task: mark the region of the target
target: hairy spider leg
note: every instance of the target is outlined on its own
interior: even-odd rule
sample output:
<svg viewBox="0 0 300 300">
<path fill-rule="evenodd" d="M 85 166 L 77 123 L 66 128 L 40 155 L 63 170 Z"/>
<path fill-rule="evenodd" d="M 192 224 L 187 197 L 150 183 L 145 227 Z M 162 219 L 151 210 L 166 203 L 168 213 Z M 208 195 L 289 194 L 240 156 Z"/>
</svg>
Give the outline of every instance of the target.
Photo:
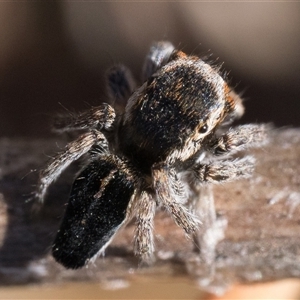
<svg viewBox="0 0 300 300">
<path fill-rule="evenodd" d="M 167 63 L 171 55 L 175 48 L 174 47 L 170 42 L 164 41 L 159 42 L 153 43 L 146 57 L 142 72 L 142 81 L 144 82 L 158 70 L 165 64 Z"/>
<path fill-rule="evenodd" d="M 151 262 L 155 259 L 153 257 L 154 247 L 154 240 L 153 233 L 154 219 L 156 207 L 156 202 L 152 195 L 144 191 L 143 191 L 140 197 L 136 211 L 136 222 L 134 251 L 136 255 L 140 257 L 143 262 Z"/>
<path fill-rule="evenodd" d="M 106 152 L 108 151 L 108 142 L 106 138 L 103 133 L 96 129 L 92 128 L 89 132 L 82 134 L 79 138 L 74 141 L 67 144 L 65 151 L 57 155 L 40 174 L 38 191 L 36 193 L 36 198 L 42 202 L 49 186 L 53 182 L 57 179 L 62 172 L 74 161 L 78 159 L 83 155 L 90 151 L 93 146 L 98 146 L 101 151 Z M 97 124 L 93 127 L 104 129 L 102 128 L 108 129 L 111 127 L 115 118 L 115 114 L 113 112 L 113 108 L 106 104 L 101 108 L 105 107 L 104 108 L 104 112 L 102 108 L 97 111 L 97 115 L 102 116 L 102 118 L 93 121 Z M 72 127 L 78 129 L 78 126 L 74 126 L 81 123 L 86 114 L 79 116 L 79 119 L 76 124 L 72 123 Z M 87 114 L 95 116 L 94 110 L 90 110 Z"/>
</svg>

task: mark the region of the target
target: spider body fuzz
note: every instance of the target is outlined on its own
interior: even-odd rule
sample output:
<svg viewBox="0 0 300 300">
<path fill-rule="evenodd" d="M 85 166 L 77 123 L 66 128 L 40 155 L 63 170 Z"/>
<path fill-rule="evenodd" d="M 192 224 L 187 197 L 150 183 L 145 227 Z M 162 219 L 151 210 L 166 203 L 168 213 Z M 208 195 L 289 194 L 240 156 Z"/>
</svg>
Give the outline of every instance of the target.
<svg viewBox="0 0 300 300">
<path fill-rule="evenodd" d="M 172 159 L 183 162 L 202 147 L 201 140 L 215 128 L 232 109 L 230 96 L 226 94 L 227 85 L 219 75 L 207 64 L 195 57 L 189 57 L 181 52 L 177 52 L 171 57 L 171 61 L 156 72 L 129 98 L 127 108 L 119 130 L 120 134 L 120 148 L 124 154 L 132 160 L 142 172 L 150 174 L 153 164 Z"/>
<path fill-rule="evenodd" d="M 123 168 L 122 163 L 116 159 L 104 156 L 92 162 L 85 168 L 81 172 L 75 181 L 72 188 L 69 201 L 61 227 L 54 242 L 53 255 L 57 261 L 68 267 L 76 268 L 85 264 L 86 259 L 94 256 L 110 239 L 115 233 L 124 221 L 126 217 L 126 210 L 134 191 L 134 181 Z"/>
<path fill-rule="evenodd" d="M 55 259 L 67 268 L 80 268 L 103 252 L 118 230 L 134 217 L 136 221 L 134 251 L 142 260 L 151 261 L 154 253 L 153 222 L 157 205 L 166 208 L 178 226 L 182 227 L 188 237 L 192 237 L 201 224 L 197 212 L 193 212 L 190 206 L 191 202 L 199 201 L 199 185 L 206 183 L 218 183 L 251 176 L 254 166 L 254 158 L 250 156 L 237 159 L 231 158 L 231 154 L 251 146 L 258 146 L 264 143 L 266 138 L 264 125 L 244 125 L 229 129 L 225 127 L 243 114 L 243 105 L 241 99 L 229 87 L 216 68 L 206 63 L 196 56 L 189 56 L 180 51 L 175 50 L 170 42 L 157 42 L 151 47 L 146 59 L 143 70 L 143 84 L 137 87 L 129 70 L 123 65 L 114 66 L 107 73 L 108 91 L 112 105 L 104 103 L 81 114 L 64 118 L 56 122 L 56 129 L 60 131 L 83 131 L 76 140 L 68 144 L 63 152 L 57 155 L 41 173 L 37 198 L 43 200 L 49 185 L 74 161 L 85 155 L 88 161 L 75 180 L 63 220 L 54 242 L 52 252 Z"/>
</svg>

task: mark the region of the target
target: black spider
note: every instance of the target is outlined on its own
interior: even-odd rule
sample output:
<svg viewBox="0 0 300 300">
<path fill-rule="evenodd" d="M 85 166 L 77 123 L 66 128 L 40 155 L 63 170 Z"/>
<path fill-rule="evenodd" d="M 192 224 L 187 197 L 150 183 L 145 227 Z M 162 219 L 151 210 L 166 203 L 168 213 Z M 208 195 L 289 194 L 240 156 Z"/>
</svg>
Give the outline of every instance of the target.
<svg viewBox="0 0 300 300">
<path fill-rule="evenodd" d="M 78 139 L 68 144 L 64 152 L 55 157 L 41 173 L 37 197 L 42 201 L 49 186 L 71 163 L 85 154 L 89 154 L 90 159 L 74 182 L 65 215 L 53 245 L 52 252 L 56 260 L 68 268 L 77 268 L 81 267 L 104 251 L 117 231 L 132 218 L 136 217 L 135 246 L 135 253 L 145 260 L 151 260 L 154 252 L 153 239 L 153 220 L 157 206 L 162 206 L 170 213 L 177 225 L 183 228 L 187 236 L 191 237 L 200 226 L 200 221 L 187 204 L 190 200 L 191 190 L 195 192 L 200 183 L 217 183 L 251 176 L 254 165 L 254 158 L 250 156 L 239 159 L 233 159 L 228 155 L 246 147 L 261 145 L 265 139 L 265 127 L 261 125 L 244 125 L 224 131 L 224 126 L 243 114 L 242 100 L 229 87 L 217 69 L 195 56 L 189 56 L 177 50 L 168 42 L 158 42 L 151 47 L 143 69 L 143 84 L 137 88 L 128 69 L 121 65 L 111 68 L 107 73 L 109 93 L 116 109 L 105 103 L 73 118 L 63 119 L 56 124 L 57 129 L 64 131 L 73 130 L 82 130 L 86 131 Z"/>
</svg>

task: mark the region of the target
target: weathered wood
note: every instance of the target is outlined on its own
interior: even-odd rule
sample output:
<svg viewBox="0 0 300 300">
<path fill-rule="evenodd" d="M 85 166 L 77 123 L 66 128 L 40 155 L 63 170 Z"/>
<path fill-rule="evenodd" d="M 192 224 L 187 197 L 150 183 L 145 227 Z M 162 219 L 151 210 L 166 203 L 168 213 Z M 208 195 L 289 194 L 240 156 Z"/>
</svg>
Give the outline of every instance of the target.
<svg viewBox="0 0 300 300">
<path fill-rule="evenodd" d="M 134 224 L 130 224 L 120 232 L 106 252 L 106 256 L 97 260 L 95 264 L 79 270 L 66 270 L 55 262 L 48 252 L 53 240 L 68 197 L 69 189 L 77 166 L 72 166 L 50 189 L 46 202 L 38 214 L 32 212 L 33 201 L 27 201 L 34 190 L 38 175 L 37 169 L 43 168 L 49 156 L 57 150 L 57 142 L 53 140 L 14 140 L 4 139 L 0 141 L 0 284 L 52 283 L 75 280 L 89 280 L 106 282 L 120 279 L 128 280 L 141 274 L 149 276 L 158 275 L 174 276 L 179 274 L 193 278 L 203 287 L 215 292 L 220 292 L 234 282 L 259 282 L 291 277 L 300 277 L 300 129 L 272 130 L 269 144 L 260 149 L 248 151 L 256 156 L 257 162 L 255 174 L 251 179 L 238 181 L 213 187 L 216 208 L 219 222 L 225 229 L 225 237 L 217 245 L 214 258 L 215 273 L 205 278 L 207 267 L 203 262 L 192 241 L 186 239 L 181 229 L 177 227 L 166 213 L 158 211 L 155 221 L 156 261 L 153 266 L 147 267 L 140 266 L 133 254 L 133 232 Z M 60 148 L 64 142 L 59 140 Z"/>
</svg>

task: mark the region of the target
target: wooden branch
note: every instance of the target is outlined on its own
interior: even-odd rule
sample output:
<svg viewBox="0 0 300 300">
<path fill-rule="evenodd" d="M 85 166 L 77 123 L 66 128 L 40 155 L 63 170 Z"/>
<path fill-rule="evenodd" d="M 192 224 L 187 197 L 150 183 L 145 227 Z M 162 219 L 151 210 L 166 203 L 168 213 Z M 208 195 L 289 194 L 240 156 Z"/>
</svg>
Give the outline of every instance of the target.
<svg viewBox="0 0 300 300">
<path fill-rule="evenodd" d="M 95 264 L 79 270 L 67 270 L 57 264 L 49 254 L 49 250 L 57 229 L 67 201 L 69 189 L 76 171 L 76 166 L 71 166 L 68 170 L 51 188 L 45 204 L 41 211 L 37 214 L 32 213 L 33 202 L 27 201 L 34 190 L 38 175 L 37 169 L 43 168 L 49 156 L 57 150 L 57 140 L 48 140 L 4 139 L 0 140 L 0 278 L 2 284 L 50 283 L 77 280 L 86 280 L 106 282 L 118 282 L 118 280 L 130 280 L 136 276 L 146 275 L 151 276 L 163 275 L 174 276 L 180 274 L 194 279 L 209 290 L 217 292 L 236 282 L 260 282 L 291 277 L 300 277 L 300 130 L 296 129 L 274 130 L 271 135 L 269 144 L 260 149 L 250 151 L 257 158 L 257 167 L 254 175 L 251 179 L 238 181 L 213 187 L 216 209 L 218 213 L 218 219 L 225 227 L 224 238 L 217 244 L 213 261 L 215 272 L 209 275 L 209 280 L 204 281 L 207 268 L 193 242 L 186 239 L 181 229 L 177 227 L 166 213 L 158 212 L 155 219 L 156 249 L 156 262 L 151 267 L 141 267 L 133 254 L 133 232 L 134 224 L 130 224 L 120 232 L 106 252 L 106 256 L 97 260 Z M 60 140 L 61 148 L 64 142 Z"/>
</svg>

